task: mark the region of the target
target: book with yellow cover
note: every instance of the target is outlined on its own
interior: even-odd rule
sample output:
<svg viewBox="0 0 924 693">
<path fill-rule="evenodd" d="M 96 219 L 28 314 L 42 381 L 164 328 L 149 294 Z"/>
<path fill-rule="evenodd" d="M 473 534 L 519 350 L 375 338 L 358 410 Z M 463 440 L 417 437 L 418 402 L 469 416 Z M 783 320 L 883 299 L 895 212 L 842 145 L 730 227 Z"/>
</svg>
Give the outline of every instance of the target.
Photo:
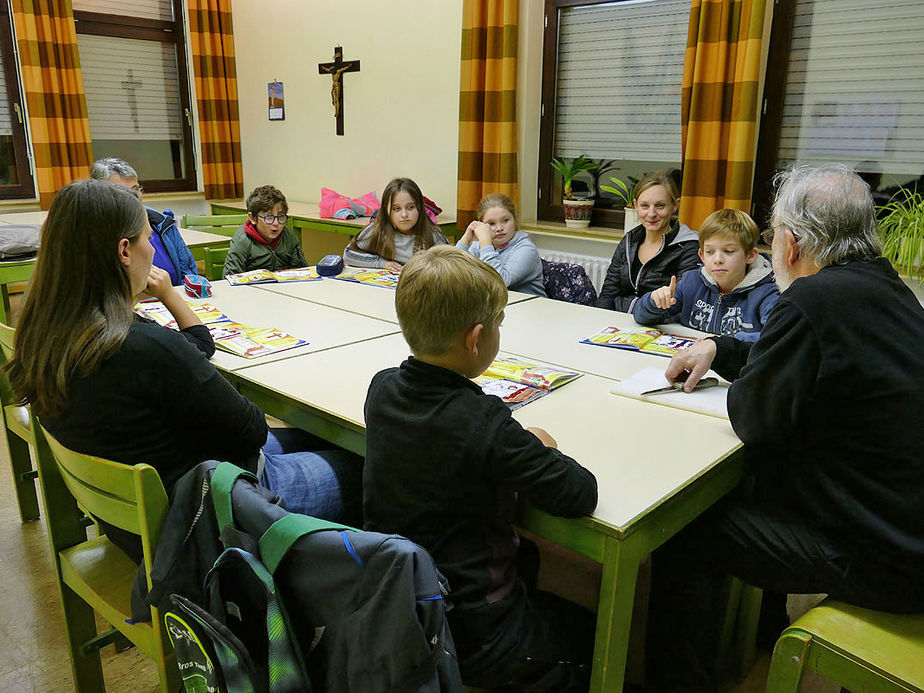
<svg viewBox="0 0 924 693">
<path fill-rule="evenodd" d="M 669 357 L 678 352 L 691 346 L 696 342 L 695 338 L 686 337 L 669 334 L 653 328 L 643 328 L 621 329 L 610 326 L 580 341 L 583 343 L 635 351 Z"/>
<path fill-rule="evenodd" d="M 299 268 L 273 271 L 261 269 L 235 274 L 227 275 L 226 279 L 230 285 L 235 286 L 282 282 L 305 281 L 313 281 L 322 279 L 313 267 Z"/>
<path fill-rule="evenodd" d="M 246 358 L 254 358 L 294 348 L 308 344 L 308 342 L 275 328 L 258 328 L 232 322 L 226 322 L 210 325 L 209 330 L 212 335 L 216 348 Z"/>
<path fill-rule="evenodd" d="M 333 277 L 336 279 L 389 288 L 395 288 L 398 282 L 399 274 L 383 269 L 374 269 L 352 268 L 345 271 Z"/>
<path fill-rule="evenodd" d="M 522 360 L 510 358 L 503 358 L 494 360 L 484 374 L 473 379 L 485 393 L 498 396 L 514 410 L 581 376 L 582 373 L 533 364 Z"/>
</svg>

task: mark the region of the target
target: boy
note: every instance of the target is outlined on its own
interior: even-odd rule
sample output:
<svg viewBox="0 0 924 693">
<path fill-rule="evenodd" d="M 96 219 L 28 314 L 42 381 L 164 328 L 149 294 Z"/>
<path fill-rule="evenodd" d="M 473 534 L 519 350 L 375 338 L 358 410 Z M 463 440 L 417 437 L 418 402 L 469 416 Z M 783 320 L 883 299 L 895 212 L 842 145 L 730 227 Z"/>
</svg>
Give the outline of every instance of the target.
<svg viewBox="0 0 924 693">
<path fill-rule="evenodd" d="M 742 341 L 755 342 L 779 296 L 770 261 L 756 249 L 760 231 L 746 212 L 732 209 L 724 209 L 713 213 L 706 218 L 699 233 L 699 256 L 705 265 L 698 271 L 684 273 L 679 284 L 673 276 L 669 285 L 646 294 L 634 305 L 633 316 L 638 324 L 647 325 L 677 321 L 689 327 L 714 334 L 733 336 Z"/>
<path fill-rule="evenodd" d="M 292 231 L 285 228 L 288 206 L 284 195 L 275 187 L 268 185 L 257 187 L 247 198 L 248 219 L 235 234 L 231 241 L 222 276 L 260 269 L 272 271 L 305 267 L 307 263 L 298 240 Z"/>
<path fill-rule="evenodd" d="M 364 510 L 367 530 L 400 533 L 429 550 L 441 572 L 448 578 L 453 607 L 448 616 L 465 684 L 482 687 L 508 686 L 512 690 L 553 691 L 587 690 L 595 616 L 562 599 L 527 587 L 539 566 L 534 546 L 533 570 L 526 570 L 527 556 L 512 525 L 518 495 L 552 514 L 573 518 L 593 512 L 597 501 L 596 480 L 590 472 L 555 448 L 555 441 L 541 428 L 522 429 L 500 399 L 486 395 L 469 379 L 481 374 L 496 356 L 508 289 L 492 267 L 453 246 L 436 246 L 414 255 L 404 267 L 396 291 L 396 308 L 402 331 L 414 355 L 399 366 L 381 372 L 372 379 L 365 404 L 367 455 L 364 470 Z"/>
</svg>

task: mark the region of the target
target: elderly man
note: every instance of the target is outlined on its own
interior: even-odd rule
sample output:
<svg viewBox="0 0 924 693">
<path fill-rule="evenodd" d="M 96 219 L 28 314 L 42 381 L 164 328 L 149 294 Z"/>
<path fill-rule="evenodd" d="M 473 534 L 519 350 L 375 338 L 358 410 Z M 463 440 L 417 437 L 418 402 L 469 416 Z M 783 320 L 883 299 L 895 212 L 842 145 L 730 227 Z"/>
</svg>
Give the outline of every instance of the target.
<svg viewBox="0 0 924 693">
<path fill-rule="evenodd" d="M 167 210 L 163 213 L 146 206 L 149 222 L 152 229 L 151 242 L 155 250 L 153 264 L 170 274 L 171 285 L 177 286 L 182 284 L 185 274 L 197 275 L 198 271 L 194 258 L 177 230 L 172 210 Z M 134 168 L 122 159 L 111 157 L 96 160 L 91 169 L 91 178 L 105 180 L 130 189 L 141 199 L 143 190 L 138 181 L 138 175 Z"/>
<path fill-rule="evenodd" d="M 924 611 L 924 424 L 924 310 L 881 253 L 870 188 L 847 166 L 799 166 L 781 174 L 772 217 L 772 255 L 776 280 L 783 293 L 755 345 L 724 337 L 711 337 L 674 357 L 665 375 L 672 382 L 688 372 L 685 388 L 689 391 L 710 367 L 733 382 L 728 395 L 728 414 L 753 470 L 753 485 L 710 510 L 654 555 L 649 638 L 649 678 L 653 691 L 718 691 L 713 665 L 727 573 L 775 593 L 822 593 L 864 607 L 899 612 Z"/>
</svg>

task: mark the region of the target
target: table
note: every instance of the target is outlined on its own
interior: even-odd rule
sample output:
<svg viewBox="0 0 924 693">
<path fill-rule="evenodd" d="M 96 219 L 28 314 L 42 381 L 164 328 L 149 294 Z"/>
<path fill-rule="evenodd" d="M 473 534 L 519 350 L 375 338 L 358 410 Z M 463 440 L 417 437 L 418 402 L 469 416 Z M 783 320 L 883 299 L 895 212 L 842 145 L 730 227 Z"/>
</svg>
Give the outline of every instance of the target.
<svg viewBox="0 0 924 693">
<path fill-rule="evenodd" d="M 396 294 L 394 289 L 336 279 L 324 279 L 323 281 L 311 282 L 272 283 L 257 285 L 263 290 L 285 295 L 302 300 L 338 308 L 342 310 L 385 320 L 397 324 L 398 320 L 394 303 Z M 510 291 L 508 295 L 508 305 L 537 298 L 535 295 Z"/>
<path fill-rule="evenodd" d="M 603 564 L 591 691 L 622 690 L 637 572 L 646 556 L 740 482 L 744 472 L 738 450 L 741 444 L 727 421 L 657 406 L 608 394 L 613 380 L 589 374 L 518 410 L 513 416 L 523 425 L 545 427 L 558 441 L 560 448 L 594 472 L 599 482 L 600 500 L 593 517 L 572 520 L 554 517 L 529 506 L 523 508 L 520 522 L 525 528 Z M 270 413 L 361 454 L 365 452 L 363 405 L 371 377 L 382 368 L 398 365 L 410 352 L 401 334 L 393 334 L 289 360 L 235 371 L 231 376 L 240 392 Z"/>
</svg>

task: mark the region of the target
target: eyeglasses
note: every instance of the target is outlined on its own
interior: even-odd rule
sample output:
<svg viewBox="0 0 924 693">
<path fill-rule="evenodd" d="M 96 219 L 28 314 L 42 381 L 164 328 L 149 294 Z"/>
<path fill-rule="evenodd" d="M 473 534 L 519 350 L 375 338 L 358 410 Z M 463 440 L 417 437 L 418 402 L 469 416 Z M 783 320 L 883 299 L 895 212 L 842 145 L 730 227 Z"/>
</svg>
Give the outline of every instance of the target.
<svg viewBox="0 0 924 693">
<path fill-rule="evenodd" d="M 761 232 L 761 236 L 764 243 L 768 245 L 772 245 L 773 240 L 778 227 L 776 228 L 772 227 Z M 797 243 L 800 239 L 800 235 L 791 229 L 789 229 L 792 234 Z"/>
<path fill-rule="evenodd" d="M 140 184 L 136 184 L 130 188 L 132 191 L 138 193 L 139 195 L 143 193 L 143 188 Z"/>
<path fill-rule="evenodd" d="M 262 220 L 267 224 L 271 224 L 277 222 L 281 224 L 285 224 L 288 218 L 288 214 L 280 214 L 276 215 L 270 214 L 266 214 L 262 215 L 258 215 L 258 218 Z"/>
</svg>

